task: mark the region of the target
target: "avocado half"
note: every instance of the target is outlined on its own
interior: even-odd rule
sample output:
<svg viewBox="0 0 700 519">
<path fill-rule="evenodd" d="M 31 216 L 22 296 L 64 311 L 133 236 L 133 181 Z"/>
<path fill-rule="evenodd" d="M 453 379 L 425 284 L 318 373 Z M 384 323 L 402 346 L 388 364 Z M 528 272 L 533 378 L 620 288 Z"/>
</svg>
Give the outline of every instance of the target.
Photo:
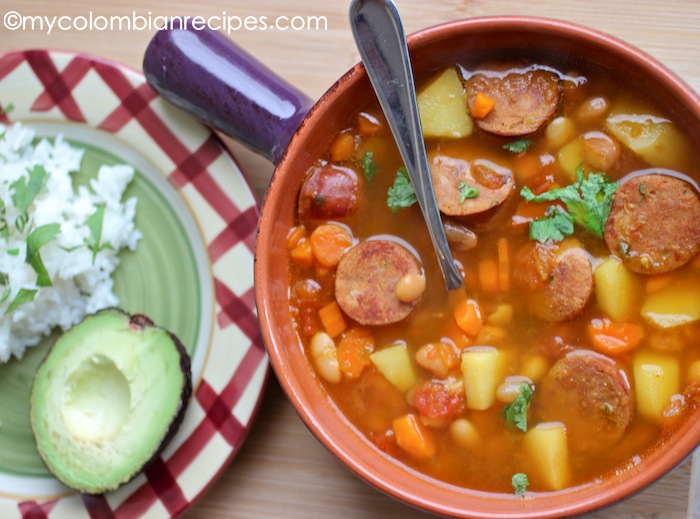
<svg viewBox="0 0 700 519">
<path fill-rule="evenodd" d="M 156 325 L 147 317 L 141 314 L 131 315 L 119 309 L 110 308 L 88 316 L 58 339 L 37 371 L 31 393 L 30 416 L 38 451 L 49 471 L 66 486 L 88 494 L 97 494 L 116 489 L 140 473 L 162 450 L 174 435 L 181 423 L 192 391 L 190 360 L 186 350 L 175 335 Z"/>
</svg>

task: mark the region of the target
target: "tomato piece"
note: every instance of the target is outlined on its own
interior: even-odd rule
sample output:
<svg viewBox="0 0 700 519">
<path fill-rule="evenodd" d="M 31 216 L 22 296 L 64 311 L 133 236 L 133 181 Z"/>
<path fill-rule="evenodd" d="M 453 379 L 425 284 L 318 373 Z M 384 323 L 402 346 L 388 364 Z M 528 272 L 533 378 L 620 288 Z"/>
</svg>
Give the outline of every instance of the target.
<svg viewBox="0 0 700 519">
<path fill-rule="evenodd" d="M 432 379 L 423 383 L 416 388 L 414 396 L 414 405 L 421 415 L 430 418 L 437 418 L 447 420 L 451 420 L 462 410 L 464 403 L 464 396 L 456 384 L 450 384 L 443 380 Z"/>
</svg>

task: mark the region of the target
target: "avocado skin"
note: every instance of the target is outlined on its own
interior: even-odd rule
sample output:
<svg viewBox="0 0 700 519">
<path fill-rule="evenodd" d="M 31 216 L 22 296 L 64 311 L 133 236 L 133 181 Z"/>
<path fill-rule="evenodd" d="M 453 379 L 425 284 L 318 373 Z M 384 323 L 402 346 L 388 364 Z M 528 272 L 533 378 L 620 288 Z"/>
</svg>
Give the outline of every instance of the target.
<svg viewBox="0 0 700 519">
<path fill-rule="evenodd" d="M 168 330 L 155 324 L 149 317 L 144 314 L 134 314 L 130 316 L 130 325 L 142 328 L 146 326 L 150 326 L 158 328 L 169 335 L 180 355 L 180 368 L 185 377 L 185 382 L 180 397 L 181 407 L 171 423 L 170 427 L 163 440 L 159 448 L 155 451 L 153 455 L 144 465 L 141 470 L 134 474 L 131 479 L 135 478 L 139 474 L 146 470 L 160 455 L 168 445 L 179 429 L 184 419 L 192 391 L 191 359 L 184 346 L 177 336 Z M 127 316 L 131 315 L 122 309 L 111 306 L 111 310 L 118 311 Z"/>
<path fill-rule="evenodd" d="M 30 399 L 30 409 L 32 430 L 37 441 L 37 449 L 46 467 L 62 484 L 83 494 L 96 495 L 115 490 L 132 480 L 147 469 L 161 454 L 176 434 L 184 419 L 192 393 L 192 377 L 190 356 L 182 343 L 176 335 L 163 327 L 155 324 L 149 317 L 143 314 L 131 314 L 123 309 L 115 307 L 109 307 L 87 316 L 70 330 L 66 331 L 63 336 L 90 318 L 109 312 L 119 315 L 127 319 L 130 327 L 138 329 L 155 328 L 168 336 L 179 357 L 179 368 L 183 378 L 178 407 L 169 424 L 166 432 L 159 444 L 153 451 L 149 459 L 139 466 L 134 466 L 132 472 L 127 478 L 108 484 L 101 485 L 99 484 L 86 486 L 74 484 L 52 469 L 42 448 L 40 448 L 33 410 L 36 397 L 35 389 L 37 380 L 42 369 L 49 360 L 53 351 L 61 337 L 53 345 L 37 369 L 35 376 Z"/>
</svg>

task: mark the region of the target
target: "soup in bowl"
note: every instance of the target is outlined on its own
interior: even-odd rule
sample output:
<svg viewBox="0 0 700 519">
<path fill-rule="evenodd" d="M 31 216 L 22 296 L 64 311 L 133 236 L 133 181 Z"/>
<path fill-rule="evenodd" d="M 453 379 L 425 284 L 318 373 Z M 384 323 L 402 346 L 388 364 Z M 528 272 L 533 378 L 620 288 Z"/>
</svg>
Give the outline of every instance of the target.
<svg viewBox="0 0 700 519">
<path fill-rule="evenodd" d="M 408 177 L 363 68 L 359 64 L 335 84 L 308 113 L 279 159 L 263 204 L 256 246 L 256 299 L 263 336 L 276 376 L 303 420 L 320 441 L 357 475 L 386 493 L 427 511 L 457 517 L 559 517 L 590 511 L 630 495 L 669 472 L 700 442 L 697 405 L 700 394 L 700 153 L 700 103 L 697 94 L 663 66 L 632 46 L 593 30 L 560 21 L 521 17 L 494 17 L 459 21 L 428 29 L 408 37 L 433 185 L 452 253 L 465 282 L 463 288 L 447 292 Z"/>
<path fill-rule="evenodd" d="M 446 292 L 415 197 L 391 135 L 359 67 L 341 80 L 334 95 L 323 99 L 299 131 L 317 136 L 293 140 L 266 196 L 257 250 L 257 296 L 266 341 L 280 380 L 312 431 L 351 468 L 382 490 L 431 511 L 459 516 L 555 515 L 588 510 L 630 494 L 669 470 L 691 451 L 699 436 L 693 431 L 700 385 L 700 258 L 699 156 L 692 140 L 699 124 L 697 99 L 673 77 L 621 43 L 593 32 L 552 23 L 472 20 L 434 29 L 413 38 L 412 53 L 422 122 L 436 196 L 452 251 L 464 279 L 464 289 Z"/>
</svg>

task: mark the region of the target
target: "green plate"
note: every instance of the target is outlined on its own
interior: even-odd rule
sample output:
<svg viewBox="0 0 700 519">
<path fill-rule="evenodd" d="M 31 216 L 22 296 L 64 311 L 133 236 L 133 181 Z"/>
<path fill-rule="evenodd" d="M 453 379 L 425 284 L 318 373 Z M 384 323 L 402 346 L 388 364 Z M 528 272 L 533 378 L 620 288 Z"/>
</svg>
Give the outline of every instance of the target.
<svg viewBox="0 0 700 519">
<path fill-rule="evenodd" d="M 86 150 L 75 184 L 85 184 L 103 164 L 129 163 L 137 172 L 124 197 L 137 197 L 136 226 L 143 235 L 135 251 L 122 251 L 113 279 L 119 306 L 132 313 L 143 313 L 178 336 L 191 354 L 194 391 L 181 427 L 159 460 L 128 484 L 103 496 L 84 496 L 64 487 L 46 471 L 35 449 L 29 421 L 29 397 L 34 374 L 55 337 L 49 337 L 38 346 L 28 348 L 22 359 L 12 359 L 0 367 L 0 518 L 48 516 L 57 518 L 120 517 L 160 517 L 182 515 L 207 489 L 239 451 L 258 408 L 269 367 L 259 331 L 253 296 L 253 251 L 259 206 L 240 170 L 211 131 L 156 96 L 139 73 L 93 56 L 33 49 L 0 55 L 0 108 L 13 104 L 15 110 L 0 117 L 0 123 L 22 122 L 35 128 L 38 136 L 52 138 L 61 133 L 69 142 Z"/>
</svg>

